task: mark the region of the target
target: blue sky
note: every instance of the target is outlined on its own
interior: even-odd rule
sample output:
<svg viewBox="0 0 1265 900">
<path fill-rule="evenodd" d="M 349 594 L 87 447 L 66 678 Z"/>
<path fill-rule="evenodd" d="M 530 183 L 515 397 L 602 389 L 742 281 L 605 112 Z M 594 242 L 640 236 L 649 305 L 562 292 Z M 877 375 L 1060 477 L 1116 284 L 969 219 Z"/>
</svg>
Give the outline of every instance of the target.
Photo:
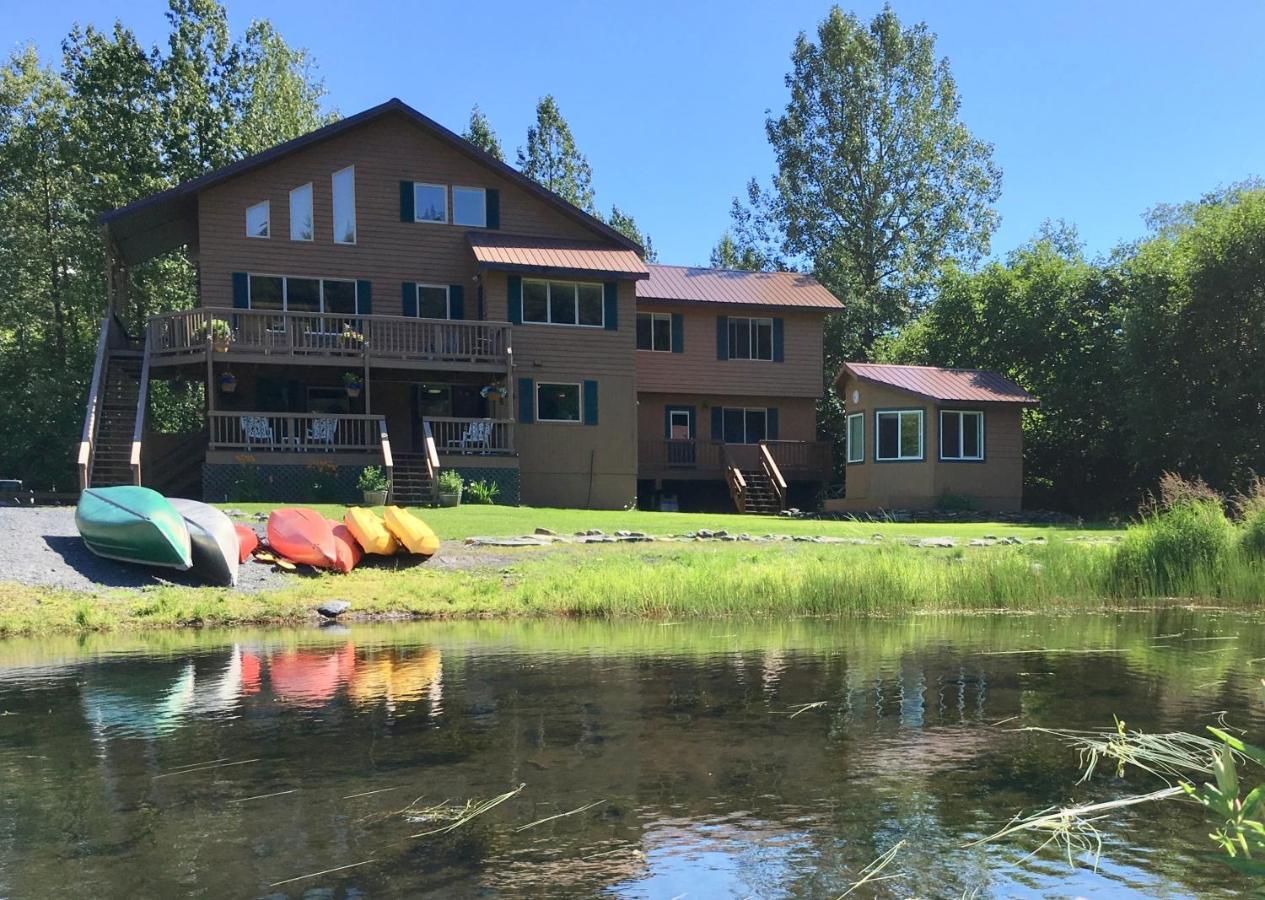
<svg viewBox="0 0 1265 900">
<path fill-rule="evenodd" d="M 634 214 L 666 262 L 702 264 L 727 224 L 730 201 L 752 175 L 767 179 L 773 162 L 762 128 L 766 109 L 781 110 L 792 42 L 799 30 L 813 31 L 830 4 L 797 0 L 778 2 L 503 3 L 416 3 L 229 0 L 230 23 L 238 35 L 252 18 L 269 17 L 292 45 L 309 48 L 319 65 L 334 107 L 349 114 L 395 95 L 459 132 L 475 102 L 488 114 L 510 157 L 524 138 L 537 98 L 552 91 L 590 161 L 602 211 L 616 203 Z M 994 253 L 1002 254 L 1027 240 L 1043 220 L 1061 218 L 1076 224 L 1090 251 L 1102 251 L 1142 233 L 1141 212 L 1156 203 L 1193 199 L 1213 187 L 1265 172 L 1265 75 L 1259 40 L 1265 32 L 1265 2 L 1230 0 L 1196 7 L 1170 0 L 1048 3 L 899 0 L 893 7 L 905 22 L 925 20 L 938 36 L 938 53 L 949 57 L 962 99 L 962 117 L 977 136 L 992 143 L 1004 178 Z M 6 52 L 31 41 L 51 60 L 73 21 L 109 25 L 117 15 L 148 44 L 164 37 L 166 0 L 61 0 L 55 3 L 6 3 L 0 41 Z M 844 5 L 868 19 L 882 4 L 866 2 Z"/>
</svg>

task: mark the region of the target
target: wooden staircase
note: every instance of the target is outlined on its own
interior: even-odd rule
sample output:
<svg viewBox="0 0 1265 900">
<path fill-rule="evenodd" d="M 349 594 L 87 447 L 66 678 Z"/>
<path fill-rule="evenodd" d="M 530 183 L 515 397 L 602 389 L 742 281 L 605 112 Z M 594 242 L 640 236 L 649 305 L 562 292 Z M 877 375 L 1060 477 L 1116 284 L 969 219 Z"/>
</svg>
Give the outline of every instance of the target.
<svg viewBox="0 0 1265 900">
<path fill-rule="evenodd" d="M 770 478 L 761 470 L 750 470 L 742 470 L 743 479 L 746 484 L 745 504 L 741 512 L 754 514 L 777 515 L 783 507 L 780 499 L 774 489 Z"/>
<path fill-rule="evenodd" d="M 391 502 L 396 505 L 405 506 L 430 506 L 436 502 L 436 484 L 424 454 L 401 454 L 395 453 L 393 459 Z"/>
<path fill-rule="evenodd" d="M 99 487 L 133 483 L 131 452 L 141 386 L 143 351 L 132 349 L 111 349 L 105 359 L 104 386 L 100 401 L 88 470 L 88 486 Z"/>
<path fill-rule="evenodd" d="M 760 464 L 759 468 L 740 467 L 727 447 L 722 448 L 726 482 L 737 511 L 744 514 L 776 515 L 786 508 L 788 486 L 767 445 L 760 443 L 757 458 Z"/>
</svg>

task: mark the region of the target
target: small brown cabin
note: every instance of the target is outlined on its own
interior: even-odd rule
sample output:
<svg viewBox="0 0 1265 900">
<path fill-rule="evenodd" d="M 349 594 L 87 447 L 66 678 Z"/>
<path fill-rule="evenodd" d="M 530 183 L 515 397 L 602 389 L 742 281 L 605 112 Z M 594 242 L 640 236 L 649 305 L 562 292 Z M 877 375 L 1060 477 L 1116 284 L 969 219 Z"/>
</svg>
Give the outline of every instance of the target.
<svg viewBox="0 0 1265 900">
<path fill-rule="evenodd" d="M 1004 376 L 990 371 L 860 363 L 845 363 L 834 382 L 846 412 L 846 491 L 844 499 L 827 501 L 827 510 L 930 509 L 951 501 L 968 502 L 983 510 L 1010 511 L 1021 509 L 1023 480 L 1021 410 L 1038 402 L 1035 397 Z"/>
</svg>

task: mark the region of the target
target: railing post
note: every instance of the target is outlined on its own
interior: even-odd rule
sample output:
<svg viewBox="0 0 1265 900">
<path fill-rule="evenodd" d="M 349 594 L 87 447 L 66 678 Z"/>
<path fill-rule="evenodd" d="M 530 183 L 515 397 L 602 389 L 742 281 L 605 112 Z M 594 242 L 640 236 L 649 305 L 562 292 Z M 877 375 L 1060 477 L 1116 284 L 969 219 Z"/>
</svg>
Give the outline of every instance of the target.
<svg viewBox="0 0 1265 900">
<path fill-rule="evenodd" d="M 77 467 L 81 492 L 89 487 L 92 448 L 101 399 L 102 384 L 108 357 L 110 336 L 112 325 L 112 315 L 108 312 L 102 321 L 97 348 L 93 374 L 90 386 L 84 422 L 77 457 Z"/>
<path fill-rule="evenodd" d="M 135 420 L 129 460 L 133 485 L 142 485 L 141 459 L 144 425 L 147 408 L 147 400 L 149 383 L 150 361 L 150 346 L 148 332 L 143 351 L 143 357 Z"/>
</svg>

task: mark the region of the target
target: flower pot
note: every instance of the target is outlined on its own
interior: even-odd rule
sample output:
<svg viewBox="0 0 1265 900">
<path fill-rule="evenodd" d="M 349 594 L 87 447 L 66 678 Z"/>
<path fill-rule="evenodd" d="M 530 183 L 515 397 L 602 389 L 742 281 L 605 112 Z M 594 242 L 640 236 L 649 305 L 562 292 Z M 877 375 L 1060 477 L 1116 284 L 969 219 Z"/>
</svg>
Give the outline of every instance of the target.
<svg viewBox="0 0 1265 900">
<path fill-rule="evenodd" d="M 223 353 L 229 351 L 230 341 L 228 338 L 212 339 L 212 347 L 214 352 Z"/>
<path fill-rule="evenodd" d="M 220 380 L 220 388 L 222 393 L 229 394 L 235 393 L 237 382 L 235 376 L 222 376 Z"/>
<path fill-rule="evenodd" d="M 366 506 L 385 506 L 387 501 L 387 491 L 363 491 L 363 501 Z"/>
<path fill-rule="evenodd" d="M 438 496 L 439 507 L 455 507 L 460 504 L 462 494 L 460 490 L 454 493 L 440 492 Z"/>
<path fill-rule="evenodd" d="M 362 386 L 351 386 L 349 385 L 345 387 L 346 393 L 349 398 L 358 398 L 362 391 Z"/>
</svg>

